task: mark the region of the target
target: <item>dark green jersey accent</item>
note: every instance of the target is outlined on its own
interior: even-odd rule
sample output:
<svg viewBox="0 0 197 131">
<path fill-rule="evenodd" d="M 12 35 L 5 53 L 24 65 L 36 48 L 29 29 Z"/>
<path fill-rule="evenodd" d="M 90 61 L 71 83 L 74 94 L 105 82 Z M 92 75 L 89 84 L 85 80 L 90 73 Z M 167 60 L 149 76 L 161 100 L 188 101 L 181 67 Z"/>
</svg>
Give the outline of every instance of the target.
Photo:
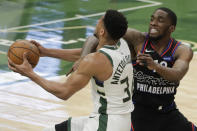
<svg viewBox="0 0 197 131">
<path fill-rule="evenodd" d="M 105 48 L 113 50 L 117 50 L 120 46 L 121 45 L 120 41 L 115 45 L 105 45 L 101 48 Z"/>
<path fill-rule="evenodd" d="M 106 131 L 107 130 L 107 126 L 108 116 L 107 114 L 101 114 L 99 117 L 99 126 L 97 131 Z"/>
<path fill-rule="evenodd" d="M 107 107 L 107 100 L 105 98 L 101 97 L 100 98 L 101 107 L 100 107 L 98 112 L 101 114 L 106 114 L 107 112 L 106 113 Z"/>
<path fill-rule="evenodd" d="M 108 116 L 106 110 L 107 112 L 107 100 L 102 97 L 100 97 L 101 108 L 100 106 L 99 110 L 99 114 L 101 114 L 99 117 L 99 126 L 97 131 L 106 131 L 107 127 Z"/>
<path fill-rule="evenodd" d="M 113 61 L 110 55 L 109 55 L 105 52 L 103 50 L 99 50 L 99 52 L 104 54 L 106 57 L 107 55 L 107 57 L 110 61 L 113 67 Z"/>
<path fill-rule="evenodd" d="M 67 130 L 70 131 L 71 131 L 71 119 L 73 118 L 69 117 L 68 119 L 68 123 Z"/>
</svg>

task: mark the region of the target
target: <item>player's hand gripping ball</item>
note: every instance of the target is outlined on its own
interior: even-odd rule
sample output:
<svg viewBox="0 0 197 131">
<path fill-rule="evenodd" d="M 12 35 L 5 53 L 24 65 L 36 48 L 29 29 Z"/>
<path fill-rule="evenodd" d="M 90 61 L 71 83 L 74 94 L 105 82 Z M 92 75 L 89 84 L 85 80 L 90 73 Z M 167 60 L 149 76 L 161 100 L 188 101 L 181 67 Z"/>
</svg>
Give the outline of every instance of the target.
<svg viewBox="0 0 197 131">
<path fill-rule="evenodd" d="M 16 41 L 9 47 L 8 54 L 7 54 L 10 59 L 16 64 L 20 64 L 19 65 L 23 63 L 23 54 L 27 52 L 28 53 L 27 55 L 27 59 L 28 61 L 32 66 L 33 69 L 37 64 L 39 60 L 40 55 L 39 50 L 36 46 L 29 41 L 27 40 L 18 40 Z"/>
</svg>

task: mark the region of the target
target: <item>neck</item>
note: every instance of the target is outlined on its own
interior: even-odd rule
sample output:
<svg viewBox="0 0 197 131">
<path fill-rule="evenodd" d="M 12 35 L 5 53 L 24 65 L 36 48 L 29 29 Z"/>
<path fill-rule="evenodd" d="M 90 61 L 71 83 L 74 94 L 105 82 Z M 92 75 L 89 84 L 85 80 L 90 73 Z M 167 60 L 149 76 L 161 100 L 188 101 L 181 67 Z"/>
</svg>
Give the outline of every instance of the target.
<svg viewBox="0 0 197 131">
<path fill-rule="evenodd" d="M 97 50 L 101 48 L 105 45 L 117 45 L 115 44 L 119 41 L 118 40 L 106 39 L 99 39 L 99 43 L 97 47 Z"/>
<path fill-rule="evenodd" d="M 156 50 L 159 49 L 157 50 L 165 48 L 168 44 L 170 39 L 170 36 L 166 36 L 168 37 L 164 37 L 158 40 L 153 40 L 151 41 L 154 46 L 155 46 Z"/>
</svg>

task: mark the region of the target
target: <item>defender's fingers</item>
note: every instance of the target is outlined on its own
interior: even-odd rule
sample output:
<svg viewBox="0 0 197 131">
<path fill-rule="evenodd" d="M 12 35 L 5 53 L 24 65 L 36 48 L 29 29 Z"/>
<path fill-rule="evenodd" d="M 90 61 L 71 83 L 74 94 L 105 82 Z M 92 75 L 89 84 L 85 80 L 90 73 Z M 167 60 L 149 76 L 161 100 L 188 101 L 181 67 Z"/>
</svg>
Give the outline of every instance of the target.
<svg viewBox="0 0 197 131">
<path fill-rule="evenodd" d="M 146 57 L 151 57 L 150 54 L 138 54 L 137 57 L 145 56 Z"/>
<path fill-rule="evenodd" d="M 147 67 L 148 65 L 149 64 L 145 61 L 141 61 L 137 63 L 139 64 L 139 65 Z"/>
<path fill-rule="evenodd" d="M 137 57 L 137 60 L 147 60 L 149 58 L 146 56 L 141 56 Z"/>
</svg>

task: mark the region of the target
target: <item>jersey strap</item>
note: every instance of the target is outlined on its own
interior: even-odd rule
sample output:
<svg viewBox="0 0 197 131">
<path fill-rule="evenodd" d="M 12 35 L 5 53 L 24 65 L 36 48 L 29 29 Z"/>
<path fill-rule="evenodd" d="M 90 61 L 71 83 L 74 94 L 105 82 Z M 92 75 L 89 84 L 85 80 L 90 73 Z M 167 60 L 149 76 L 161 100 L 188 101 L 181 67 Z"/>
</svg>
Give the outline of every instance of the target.
<svg viewBox="0 0 197 131">
<path fill-rule="evenodd" d="M 174 56 L 176 50 L 181 43 L 182 42 L 177 42 L 173 50 L 172 51 L 172 56 Z"/>
<path fill-rule="evenodd" d="M 103 54 L 108 58 L 112 65 L 113 68 L 113 61 L 110 55 L 104 51 L 103 50 L 99 50 L 99 52 Z"/>
</svg>

